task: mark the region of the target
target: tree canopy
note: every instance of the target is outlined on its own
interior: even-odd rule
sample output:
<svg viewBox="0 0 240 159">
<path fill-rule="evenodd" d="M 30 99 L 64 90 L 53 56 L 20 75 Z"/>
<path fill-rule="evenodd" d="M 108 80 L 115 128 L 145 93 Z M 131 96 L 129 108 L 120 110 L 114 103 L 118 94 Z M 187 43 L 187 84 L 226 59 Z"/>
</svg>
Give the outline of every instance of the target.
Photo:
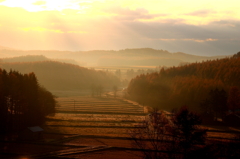
<svg viewBox="0 0 240 159">
<path fill-rule="evenodd" d="M 199 104 L 204 100 L 209 98 L 209 91 L 217 89 L 219 91 L 223 90 L 227 92 L 225 96 L 229 96 L 229 92 L 230 88 L 235 87 L 240 88 L 240 58 L 231 57 L 219 60 L 206 61 L 201 63 L 195 63 L 189 64 L 182 66 L 177 67 L 173 67 L 166 69 L 162 69 L 158 72 L 147 74 L 143 74 L 136 77 L 132 79 L 128 87 L 128 92 L 132 99 L 136 100 L 142 104 L 146 104 L 152 106 L 156 106 L 160 108 L 165 109 L 171 110 L 172 108 L 179 107 L 183 105 L 188 105 L 190 109 L 199 109 Z"/>
<path fill-rule="evenodd" d="M 12 70 L 8 72 L 5 70 L 0 69 L 0 132 L 2 133 L 17 132 L 24 128 L 28 126 L 33 126 L 38 125 L 43 123 L 46 115 L 50 114 L 55 112 L 55 108 L 56 102 L 54 96 L 48 91 L 44 88 L 40 86 L 36 77 L 34 73 L 22 74 L 16 71 L 12 71 Z"/>
</svg>

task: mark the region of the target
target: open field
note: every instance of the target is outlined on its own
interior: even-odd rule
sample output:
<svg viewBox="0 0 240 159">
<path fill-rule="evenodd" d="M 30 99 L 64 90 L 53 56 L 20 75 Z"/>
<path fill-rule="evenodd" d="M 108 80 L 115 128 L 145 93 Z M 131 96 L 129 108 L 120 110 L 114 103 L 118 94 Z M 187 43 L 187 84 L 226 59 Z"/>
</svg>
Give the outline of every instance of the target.
<svg viewBox="0 0 240 159">
<path fill-rule="evenodd" d="M 108 97 L 99 97 L 77 96 L 63 97 L 59 97 L 58 100 L 59 106 L 55 115 L 49 116 L 44 127 L 44 132 L 41 140 L 37 141 L 17 142 L 4 142 L 2 146 L 4 148 L 0 157 L 7 158 L 17 158 L 21 157 L 30 158 L 57 158 L 61 157 L 74 158 L 111 158 L 140 159 L 141 155 L 140 151 L 132 150 L 131 141 L 129 139 L 128 131 L 133 128 L 144 119 L 146 112 L 144 112 L 144 107 L 132 102 L 118 98 Z"/>
<path fill-rule="evenodd" d="M 147 112 L 143 107 L 134 102 L 128 101 L 123 99 L 110 97 L 105 97 L 75 96 L 73 97 L 62 97 L 58 98 L 59 107 L 57 109 L 57 113 L 53 116 L 49 116 L 46 125 L 45 130 L 50 133 L 71 134 L 77 134 L 77 137 L 71 138 L 67 137 L 61 141 L 61 140 L 52 141 L 55 143 L 65 143 L 62 145 L 69 146 L 82 146 L 91 149 L 91 147 L 100 147 L 100 150 L 97 149 L 92 151 L 87 150 L 83 152 L 69 154 L 68 157 L 75 158 L 125 158 L 138 159 L 142 158 L 140 151 L 135 151 L 131 150 L 132 146 L 131 140 L 127 139 L 129 136 L 129 130 L 137 126 L 145 117 Z"/>
<path fill-rule="evenodd" d="M 113 158 L 120 159 L 122 158 L 127 159 L 142 159 L 142 154 L 138 147 L 134 146 L 129 135 L 129 131 L 134 128 L 138 127 L 140 123 L 144 120 L 147 113 L 147 109 L 135 102 L 120 98 L 114 98 L 111 96 L 93 97 L 87 96 L 76 96 L 77 92 L 74 92 L 75 96 L 64 96 L 57 98 L 59 105 L 55 114 L 56 115 L 48 116 L 47 121 L 44 127 L 44 133 L 41 140 L 32 142 L 0 142 L 0 146 L 3 147 L 2 154 L 0 157 L 7 158 L 17 158 L 21 157 L 30 158 L 72 158 L 76 159 L 80 158 L 89 159 L 96 159 L 94 158 L 103 159 Z M 219 126 L 203 126 L 209 130 L 207 133 L 210 140 L 218 140 L 221 138 L 234 138 L 236 133 L 226 132 L 225 131 L 239 132 L 239 130 L 235 128 Z"/>
<path fill-rule="evenodd" d="M 46 127 L 56 128 L 62 132 L 68 134 L 68 133 L 84 135 L 103 135 L 123 137 L 128 137 L 128 130 L 135 127 L 144 119 L 147 112 L 144 112 L 144 107 L 138 105 L 138 104 L 125 100 L 119 98 L 105 97 L 97 97 L 79 96 L 74 98 L 70 97 L 60 98 L 58 100 L 60 107 L 57 108 L 57 113 L 53 116 L 49 116 L 48 120 L 46 123 Z"/>
<path fill-rule="evenodd" d="M 57 113 L 53 116 L 49 116 L 46 125 L 46 130 L 52 132 L 57 133 L 74 134 L 83 135 L 106 136 L 125 137 L 129 137 L 129 131 L 133 128 L 138 126 L 140 122 L 144 120 L 147 113 L 147 109 L 135 102 L 120 98 L 114 98 L 111 96 L 96 97 L 84 96 L 73 96 L 69 97 L 62 97 L 58 98 L 59 107 L 57 109 Z M 209 138 L 234 138 L 240 130 L 235 128 L 223 126 L 203 126 L 210 131 L 207 132 Z"/>
</svg>

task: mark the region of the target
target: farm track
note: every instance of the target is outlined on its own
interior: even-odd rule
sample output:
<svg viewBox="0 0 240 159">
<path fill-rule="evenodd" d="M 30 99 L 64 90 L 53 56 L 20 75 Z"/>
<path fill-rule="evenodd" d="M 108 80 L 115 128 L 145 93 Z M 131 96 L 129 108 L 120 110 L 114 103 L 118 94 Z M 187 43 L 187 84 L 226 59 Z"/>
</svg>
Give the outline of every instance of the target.
<svg viewBox="0 0 240 159">
<path fill-rule="evenodd" d="M 53 157 L 56 158 L 56 157 L 60 158 L 64 158 L 64 156 L 79 154 L 84 153 L 92 152 L 96 151 L 105 150 L 111 148 L 111 147 L 103 145 L 99 145 L 95 146 L 89 146 L 83 147 L 77 148 L 80 146 L 76 146 L 76 148 L 70 148 L 57 151 L 50 152 L 46 153 L 38 154 L 29 156 L 27 157 L 34 158 L 49 158 Z"/>
</svg>

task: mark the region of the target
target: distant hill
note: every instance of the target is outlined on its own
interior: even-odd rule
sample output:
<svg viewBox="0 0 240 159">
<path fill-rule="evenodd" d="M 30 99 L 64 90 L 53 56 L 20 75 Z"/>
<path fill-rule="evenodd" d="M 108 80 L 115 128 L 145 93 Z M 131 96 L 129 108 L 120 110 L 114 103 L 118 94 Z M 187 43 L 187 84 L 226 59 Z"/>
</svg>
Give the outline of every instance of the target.
<svg viewBox="0 0 240 159">
<path fill-rule="evenodd" d="M 7 58 L 0 58 L 0 61 L 3 62 L 7 62 L 11 63 L 18 62 L 30 62 L 43 61 L 47 61 L 51 60 L 42 55 L 25 55 L 27 56 L 22 56 Z"/>
<path fill-rule="evenodd" d="M 141 48 L 137 49 L 126 49 L 117 51 L 111 50 L 104 50 L 82 51 L 78 51 L 74 52 L 70 51 L 45 50 L 26 50 L 28 51 L 20 50 L 0 50 L 0 57 L 7 57 L 7 55 L 10 57 L 18 56 L 35 55 L 42 55 L 49 58 L 54 59 L 63 59 L 74 60 L 78 64 L 82 66 L 169 66 L 178 66 L 179 64 L 186 63 L 200 62 L 204 60 L 208 60 L 224 58 L 226 56 L 212 56 L 214 57 L 200 56 L 192 55 L 179 52 L 175 53 L 171 53 L 165 50 L 157 50 L 149 48 Z"/>
<path fill-rule="evenodd" d="M 66 63 L 78 65 L 80 64 L 76 61 L 72 59 L 50 59 L 42 55 L 25 55 L 23 56 L 12 57 L 4 58 L 0 58 L 0 62 L 6 62 L 10 63 L 19 62 L 35 62 L 39 61 L 37 62 L 42 61 L 56 61 Z"/>
<path fill-rule="evenodd" d="M 0 68 L 8 70 L 14 70 L 18 71 L 22 73 L 27 73 L 34 72 L 36 75 L 41 85 L 50 90 L 71 90 L 88 89 L 92 87 L 92 85 L 101 86 L 104 88 L 111 88 L 115 85 L 119 85 L 120 82 L 118 78 L 110 73 L 106 72 L 89 69 L 76 65 L 58 62 L 56 61 L 39 61 L 35 62 L 16 62 L 12 63 L 2 62 L 0 64 Z M 40 58 L 45 59 L 44 56 Z"/>
</svg>

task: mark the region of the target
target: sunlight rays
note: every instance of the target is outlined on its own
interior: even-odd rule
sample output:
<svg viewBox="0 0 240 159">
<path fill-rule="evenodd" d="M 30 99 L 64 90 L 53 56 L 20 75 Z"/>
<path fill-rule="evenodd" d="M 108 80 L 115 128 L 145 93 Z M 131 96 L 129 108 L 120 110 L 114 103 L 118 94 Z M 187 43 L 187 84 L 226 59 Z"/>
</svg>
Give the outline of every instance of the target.
<svg viewBox="0 0 240 159">
<path fill-rule="evenodd" d="M 116 49 L 144 47 L 149 47 L 157 49 L 167 49 L 171 51 L 183 51 L 187 48 L 176 46 L 184 46 L 193 48 L 185 52 L 196 51 L 195 47 L 198 45 L 204 45 L 204 47 L 197 47 L 203 50 L 206 44 L 213 45 L 217 48 L 229 45 L 229 48 L 234 48 L 233 53 L 239 46 L 239 33 L 240 19 L 239 0 L 204 0 L 200 1 L 178 0 L 115 0 L 21 0 L 0 0 L 0 34 L 5 36 L 0 36 L 0 45 L 12 46 L 15 43 L 19 47 L 32 49 L 37 48 L 62 49 L 79 50 L 84 46 L 84 49 Z M 198 51 L 202 53 L 207 51 Z M 175 49 L 171 48 L 178 47 Z M 205 50 L 210 50 L 211 48 Z"/>
</svg>

